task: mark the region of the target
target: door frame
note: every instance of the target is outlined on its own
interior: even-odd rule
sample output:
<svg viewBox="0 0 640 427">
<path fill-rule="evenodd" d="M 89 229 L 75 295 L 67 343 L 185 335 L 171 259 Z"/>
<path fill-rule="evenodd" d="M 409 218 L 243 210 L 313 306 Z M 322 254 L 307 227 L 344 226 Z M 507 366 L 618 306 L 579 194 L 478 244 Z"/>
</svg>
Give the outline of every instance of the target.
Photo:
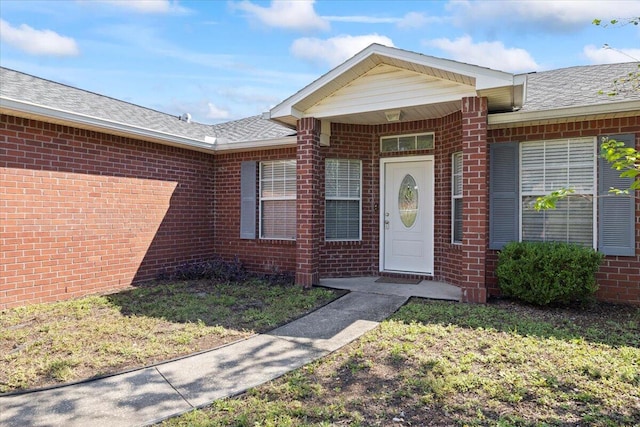
<svg viewBox="0 0 640 427">
<path fill-rule="evenodd" d="M 432 163 L 431 176 L 426 178 L 431 181 L 432 195 L 432 202 L 428 209 L 427 214 L 431 216 L 431 221 L 430 240 L 432 248 L 432 257 L 435 258 L 434 246 L 435 224 L 435 155 L 422 155 L 418 156 L 388 157 L 380 159 L 379 184 L 380 197 L 379 220 L 379 272 L 388 271 L 384 269 L 385 257 L 385 237 L 384 218 L 385 204 L 386 164 L 391 163 L 400 163 L 430 161 Z M 405 271 L 407 272 L 401 272 L 393 270 L 393 272 L 415 274 L 423 276 L 434 276 L 434 270 L 430 273 Z M 434 263 L 435 259 L 432 259 L 432 263 Z M 435 264 L 432 269 L 435 270 Z"/>
</svg>

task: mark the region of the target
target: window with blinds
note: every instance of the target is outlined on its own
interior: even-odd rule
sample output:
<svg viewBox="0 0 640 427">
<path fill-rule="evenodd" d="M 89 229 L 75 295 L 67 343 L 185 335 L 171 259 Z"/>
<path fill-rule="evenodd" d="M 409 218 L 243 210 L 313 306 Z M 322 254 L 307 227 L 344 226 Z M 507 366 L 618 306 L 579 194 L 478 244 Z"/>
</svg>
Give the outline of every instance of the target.
<svg viewBox="0 0 640 427">
<path fill-rule="evenodd" d="M 520 175 L 521 193 L 521 241 L 561 241 L 589 246 L 594 246 L 594 216 L 595 172 L 596 162 L 594 138 L 581 138 L 521 143 Z M 562 188 L 570 188 L 574 190 L 574 194 L 558 202 L 555 209 L 537 212 L 534 208 L 536 198 Z"/>
<path fill-rule="evenodd" d="M 325 240 L 330 241 L 352 241 L 361 239 L 361 188 L 362 184 L 361 173 L 361 161 L 346 159 L 327 159 L 325 163 Z"/>
<path fill-rule="evenodd" d="M 463 224 L 462 196 L 463 186 L 462 175 L 463 157 L 462 152 L 452 154 L 452 243 L 458 244 L 462 244 L 462 222 Z"/>
<path fill-rule="evenodd" d="M 260 238 L 269 239 L 295 240 L 296 236 L 296 160 L 278 160 L 261 162 L 260 167 Z"/>
</svg>

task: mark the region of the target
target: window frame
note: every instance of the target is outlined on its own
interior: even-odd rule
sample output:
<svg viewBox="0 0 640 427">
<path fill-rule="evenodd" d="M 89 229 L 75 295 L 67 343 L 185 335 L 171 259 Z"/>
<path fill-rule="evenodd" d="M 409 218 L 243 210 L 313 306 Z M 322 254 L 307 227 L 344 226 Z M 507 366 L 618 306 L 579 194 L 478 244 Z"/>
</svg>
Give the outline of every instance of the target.
<svg viewBox="0 0 640 427">
<path fill-rule="evenodd" d="M 540 140 L 520 142 L 518 148 L 519 170 L 518 175 L 519 182 L 518 189 L 519 219 L 518 228 L 518 240 L 523 242 L 523 220 L 525 208 L 524 198 L 542 196 L 547 194 L 551 191 L 564 187 L 561 185 L 551 190 L 544 188 L 539 192 L 527 191 L 523 191 L 523 147 L 528 144 L 545 144 L 545 152 L 547 143 L 565 141 L 569 146 L 571 142 L 586 143 L 590 143 L 592 147 L 593 158 L 591 162 L 593 181 L 590 192 L 583 189 L 578 189 L 573 194 L 568 196 L 568 198 L 577 197 L 590 197 L 592 205 L 591 215 L 592 237 L 591 247 L 597 250 L 598 244 L 598 213 L 597 209 L 598 179 L 598 172 L 597 137 L 577 137 L 573 138 L 556 138 Z M 546 167 L 547 159 L 544 157 L 543 162 L 544 167 L 543 172 L 543 183 L 546 176 Z M 568 173 L 572 170 L 569 162 Z M 556 240 L 543 240 L 546 241 L 558 241 Z M 568 239 L 561 241 L 568 242 Z"/>
<path fill-rule="evenodd" d="M 452 161 L 451 166 L 451 243 L 457 245 L 462 245 L 462 239 L 458 240 L 455 239 L 456 234 L 456 230 L 455 226 L 456 222 L 455 215 L 455 206 L 458 199 L 462 204 L 464 189 L 464 185 L 462 181 L 463 177 L 463 166 L 464 168 L 463 151 L 458 152 L 454 152 L 451 156 Z M 455 176 L 459 176 L 461 183 L 460 194 L 456 194 L 455 183 Z M 456 173 L 455 166 L 457 157 L 460 157 L 460 171 Z M 462 221 L 459 226 L 462 227 Z M 464 213 L 462 220 L 463 222 Z"/>
<path fill-rule="evenodd" d="M 362 171 L 362 160 L 358 159 L 338 158 L 325 158 L 325 198 L 324 221 L 324 238 L 326 242 L 355 242 L 362 241 Z M 358 201 L 358 238 L 327 238 L 327 201 L 331 200 L 340 201 Z M 328 164 L 331 162 L 357 162 L 359 169 L 359 180 L 358 185 L 359 193 L 357 197 L 341 196 L 330 196 L 327 191 L 327 176 Z"/>
<path fill-rule="evenodd" d="M 262 240 L 273 240 L 296 241 L 296 234 L 292 237 L 280 236 L 264 236 L 264 227 L 263 206 L 265 201 L 288 201 L 292 200 L 295 202 L 297 198 L 297 184 L 296 159 L 279 159 L 277 160 L 267 160 L 259 162 L 259 188 L 258 192 L 259 198 L 259 238 Z M 289 162 L 293 162 L 293 178 L 286 175 L 286 168 L 284 181 L 288 181 L 293 180 L 296 190 L 294 195 L 271 196 L 267 197 L 263 197 L 263 182 L 266 182 L 263 178 L 263 170 L 266 164 L 272 164 L 281 163 L 285 164 Z M 295 224 L 297 217 L 297 213 L 294 213 L 294 229 L 297 229 Z"/>
<path fill-rule="evenodd" d="M 393 135 L 380 136 L 379 146 L 379 152 L 385 154 L 394 153 L 402 153 L 414 151 L 431 150 L 435 149 L 435 132 L 421 132 L 419 133 Z M 426 135 L 432 137 L 431 146 L 426 148 L 417 148 L 417 138 L 420 136 L 424 136 Z M 400 149 L 399 146 L 401 138 L 408 138 L 413 136 L 414 140 L 414 144 L 413 148 L 407 149 Z M 383 140 L 395 138 L 397 139 L 396 146 L 397 148 L 394 150 L 383 150 Z"/>
</svg>

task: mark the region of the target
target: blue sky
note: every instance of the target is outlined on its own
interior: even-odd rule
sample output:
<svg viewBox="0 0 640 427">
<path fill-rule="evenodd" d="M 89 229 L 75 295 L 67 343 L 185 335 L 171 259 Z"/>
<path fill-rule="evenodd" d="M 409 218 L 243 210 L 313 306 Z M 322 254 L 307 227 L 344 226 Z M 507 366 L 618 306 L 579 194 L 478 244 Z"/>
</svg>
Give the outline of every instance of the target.
<svg viewBox="0 0 640 427">
<path fill-rule="evenodd" d="M 609 19 L 640 16 L 640 1 L 466 1 L 340 1 L 334 0 L 302 1 L 72 0 L 66 1 L 0 0 L 0 65 L 172 114 L 190 113 L 194 120 L 205 123 L 216 123 L 263 113 L 373 42 L 434 56 L 451 59 L 515 73 L 520 73 L 580 65 L 630 61 L 640 57 L 640 26 L 627 25 L 602 28 L 590 24 L 594 18 Z"/>
</svg>

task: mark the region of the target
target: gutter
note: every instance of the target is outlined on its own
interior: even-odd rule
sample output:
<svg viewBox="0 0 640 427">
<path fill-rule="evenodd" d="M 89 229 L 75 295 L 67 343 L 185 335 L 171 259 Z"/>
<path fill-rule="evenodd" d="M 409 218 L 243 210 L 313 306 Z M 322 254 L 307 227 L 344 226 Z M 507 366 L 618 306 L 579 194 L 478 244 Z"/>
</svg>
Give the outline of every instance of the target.
<svg viewBox="0 0 640 427">
<path fill-rule="evenodd" d="M 167 145 L 189 149 L 202 152 L 211 153 L 215 152 L 215 145 L 210 142 L 193 139 L 145 128 L 138 127 L 63 110 L 55 109 L 27 102 L 12 99 L 4 97 L 0 97 L 0 108 L 3 112 L 16 113 L 20 116 L 27 116 L 27 118 L 52 119 L 60 122 L 78 124 L 87 128 L 97 130 L 106 130 L 110 133 L 116 134 L 122 136 L 141 138 L 145 140 Z"/>
<path fill-rule="evenodd" d="M 235 142 L 226 142 L 222 139 L 217 139 L 215 145 L 215 151 L 217 152 L 221 151 L 225 152 L 246 151 L 260 149 L 271 149 L 291 147 L 295 147 L 297 143 L 297 138 L 295 135 L 284 137 L 260 140 L 241 141 Z"/>
<path fill-rule="evenodd" d="M 505 113 L 490 114 L 488 117 L 488 124 L 490 127 L 497 128 L 507 125 L 515 125 L 527 122 L 548 123 L 556 123 L 579 117 L 611 118 L 616 117 L 636 115 L 640 115 L 640 100 L 631 100 L 633 101 L 614 102 L 589 106 L 569 107 L 539 111 L 520 111 Z"/>
</svg>

